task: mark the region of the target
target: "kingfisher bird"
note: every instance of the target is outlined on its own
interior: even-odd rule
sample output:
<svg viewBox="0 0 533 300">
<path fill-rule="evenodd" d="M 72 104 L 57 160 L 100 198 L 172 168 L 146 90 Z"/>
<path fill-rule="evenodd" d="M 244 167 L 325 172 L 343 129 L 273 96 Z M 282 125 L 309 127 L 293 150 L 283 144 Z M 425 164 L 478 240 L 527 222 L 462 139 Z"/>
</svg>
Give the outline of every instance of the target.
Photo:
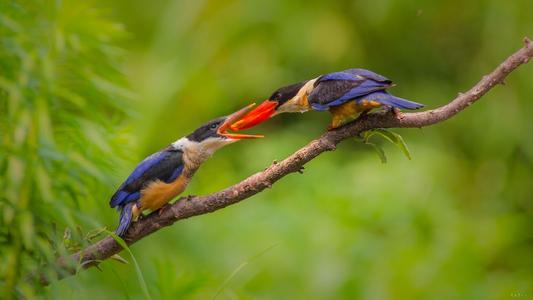
<svg viewBox="0 0 533 300">
<path fill-rule="evenodd" d="M 356 68 L 322 75 L 313 79 L 300 82 L 279 88 L 264 102 L 246 115 L 242 119 L 231 126 L 232 130 L 239 131 L 254 126 L 278 114 L 286 112 L 305 112 L 309 110 L 328 111 L 332 114 L 332 120 L 328 128 L 335 129 L 353 120 L 362 113 L 366 113 L 371 110 L 382 106 L 397 109 L 418 109 L 424 107 L 424 105 L 391 95 L 386 90 L 394 85 L 390 79 L 365 69 Z"/>
<path fill-rule="evenodd" d="M 260 138 L 264 136 L 230 133 L 228 131 L 230 125 L 239 120 L 255 104 L 252 104 L 228 116 L 215 119 L 207 123 L 188 135 L 177 140 L 162 150 L 150 155 L 141 162 L 121 185 L 111 198 L 110 203 L 111 208 L 117 207 L 120 212 L 119 226 L 115 232 L 118 236 L 123 236 L 132 222 L 137 220 L 143 211 L 147 210 L 154 211 L 160 209 L 176 196 L 183 192 L 193 176 L 203 162 L 209 158 L 214 152 L 224 146 L 243 139 Z"/>
</svg>

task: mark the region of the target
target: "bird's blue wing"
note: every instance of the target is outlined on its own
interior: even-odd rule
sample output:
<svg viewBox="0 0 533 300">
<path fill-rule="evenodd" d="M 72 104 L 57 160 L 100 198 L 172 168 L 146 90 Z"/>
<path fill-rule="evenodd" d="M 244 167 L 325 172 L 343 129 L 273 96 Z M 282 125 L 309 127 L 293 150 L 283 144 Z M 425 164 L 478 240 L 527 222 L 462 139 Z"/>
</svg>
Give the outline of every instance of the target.
<svg viewBox="0 0 533 300">
<path fill-rule="evenodd" d="M 386 82 L 391 83 L 393 82 L 389 79 L 381 75 L 366 69 L 356 68 L 352 69 L 348 69 L 341 72 L 346 73 L 356 77 L 358 76 L 375 81 L 380 82 Z"/>
<path fill-rule="evenodd" d="M 353 74 L 343 71 L 339 72 L 329 73 L 319 77 L 318 82 L 328 81 L 339 80 L 354 81 L 361 80 L 361 78 L 359 78 Z"/>
<path fill-rule="evenodd" d="M 308 97 L 309 102 L 312 108 L 316 110 L 327 110 L 331 107 L 340 105 L 351 100 L 379 90 L 384 90 L 391 86 L 392 82 L 384 77 L 367 70 L 361 69 L 351 69 L 343 71 L 327 74 L 319 77 L 315 83 L 313 90 Z"/>
<path fill-rule="evenodd" d="M 419 103 L 415 102 L 395 96 L 390 94 L 385 91 L 379 91 L 372 93 L 356 99 L 356 101 L 362 100 L 375 101 L 380 103 L 383 105 L 394 107 L 402 109 L 418 109 L 424 107 L 424 105 Z"/>
<path fill-rule="evenodd" d="M 140 193 L 141 189 L 151 182 L 156 180 L 160 180 L 166 182 L 172 182 L 180 175 L 183 170 L 182 152 L 171 148 L 167 148 L 151 155 L 142 161 L 134 170 L 122 185 L 118 189 L 112 197 L 110 201 L 110 206 L 113 207 L 138 200 L 140 197 Z"/>
<path fill-rule="evenodd" d="M 381 83 L 370 80 L 366 80 L 356 86 L 347 91 L 341 96 L 337 98 L 328 98 L 329 101 L 322 101 L 322 103 L 315 103 L 314 101 L 310 101 L 310 102 L 314 110 L 326 110 L 333 106 L 337 106 L 345 103 L 356 98 L 363 96 L 376 91 L 385 89 L 389 86 Z"/>
<path fill-rule="evenodd" d="M 160 162 L 169 154 L 167 151 L 163 150 L 155 153 L 145 158 L 142 162 L 138 164 L 134 170 L 129 176 L 124 183 L 126 185 L 136 180 L 143 174 L 155 165 L 156 165 Z"/>
<path fill-rule="evenodd" d="M 391 80 L 381 75 L 366 69 L 355 68 L 353 69 L 349 69 L 338 72 L 329 73 L 324 75 L 319 78 L 319 81 L 340 80 L 357 81 L 363 79 L 371 80 L 379 82 L 392 83 Z"/>
</svg>

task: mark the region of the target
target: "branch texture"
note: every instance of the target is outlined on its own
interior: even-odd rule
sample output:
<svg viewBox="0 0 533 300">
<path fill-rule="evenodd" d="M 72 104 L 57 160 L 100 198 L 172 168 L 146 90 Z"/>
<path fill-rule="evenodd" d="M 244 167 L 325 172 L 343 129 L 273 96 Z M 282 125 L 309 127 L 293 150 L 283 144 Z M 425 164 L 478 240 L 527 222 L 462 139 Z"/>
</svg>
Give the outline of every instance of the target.
<svg viewBox="0 0 533 300">
<path fill-rule="evenodd" d="M 153 213 L 133 224 L 123 239 L 130 245 L 155 232 L 164 227 L 172 225 L 176 221 L 212 212 L 239 202 L 252 196 L 271 186 L 276 182 L 288 174 L 301 171 L 306 163 L 324 152 L 335 150 L 337 144 L 344 140 L 355 136 L 367 130 L 377 128 L 419 128 L 435 124 L 447 120 L 475 102 L 496 85 L 503 82 L 506 76 L 522 64 L 526 64 L 533 55 L 533 43 L 525 37 L 523 47 L 509 57 L 489 74 L 485 76 L 473 87 L 465 93 L 461 93 L 449 103 L 436 109 L 413 113 L 380 113 L 368 114 L 345 126 L 336 130 L 327 132 L 322 135 L 280 162 L 275 162 L 263 171 L 254 174 L 242 181 L 221 191 L 205 196 L 184 197 L 163 211 L 161 215 Z M 98 242 L 68 257 L 62 257 L 57 260 L 58 268 L 65 270 L 57 276 L 61 278 L 76 274 L 77 270 L 91 267 L 121 251 L 122 247 L 111 237 L 106 237 Z M 38 277 L 42 284 L 49 284 L 49 279 L 42 275 L 35 274 L 31 277 Z"/>
</svg>

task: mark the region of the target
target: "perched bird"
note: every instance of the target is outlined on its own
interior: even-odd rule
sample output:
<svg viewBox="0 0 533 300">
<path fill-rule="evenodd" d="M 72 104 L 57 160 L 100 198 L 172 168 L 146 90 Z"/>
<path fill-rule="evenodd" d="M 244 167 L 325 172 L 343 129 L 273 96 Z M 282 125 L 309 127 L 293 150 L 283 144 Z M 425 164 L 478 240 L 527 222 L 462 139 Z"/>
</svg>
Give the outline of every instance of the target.
<svg viewBox="0 0 533 300">
<path fill-rule="evenodd" d="M 224 146 L 242 139 L 260 138 L 263 136 L 228 133 L 227 131 L 231 124 L 237 121 L 248 111 L 253 104 L 228 116 L 212 120 L 185 137 L 179 139 L 162 150 L 151 155 L 141 162 L 111 198 L 110 203 L 111 208 L 117 207 L 120 212 L 120 219 L 116 235 L 123 236 L 132 221 L 137 219 L 144 210 L 154 211 L 160 209 L 175 197 L 184 191 L 187 185 L 201 164 L 217 150 Z"/>
<path fill-rule="evenodd" d="M 305 112 L 309 110 L 328 111 L 332 114 L 332 121 L 329 128 L 333 129 L 341 126 L 355 119 L 359 114 L 381 106 L 402 109 L 417 109 L 423 107 L 424 105 L 391 95 L 386 90 L 394 85 L 392 81 L 380 75 L 365 69 L 349 69 L 343 71 L 326 74 L 310 80 L 297 83 L 279 88 L 264 102 L 246 115 L 242 119 L 231 126 L 233 130 L 242 130 L 256 125 L 277 114 L 287 112 Z"/>
</svg>

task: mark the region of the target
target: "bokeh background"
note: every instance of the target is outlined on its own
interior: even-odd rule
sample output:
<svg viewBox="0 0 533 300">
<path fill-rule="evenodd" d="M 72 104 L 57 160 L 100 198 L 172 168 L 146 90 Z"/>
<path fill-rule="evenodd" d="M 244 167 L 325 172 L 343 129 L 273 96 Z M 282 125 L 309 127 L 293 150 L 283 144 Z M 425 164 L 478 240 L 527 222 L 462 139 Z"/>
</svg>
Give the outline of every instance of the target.
<svg viewBox="0 0 533 300">
<path fill-rule="evenodd" d="M 460 92 L 466 90 L 521 45 L 523 36 L 533 37 L 532 1 L 528 0 L 425 1 L 421 0 L 291 1 L 204 0 L 200 1 L 156 0 L 83 1 L 67 0 L 0 1 L 0 298 L 101 299 L 223 299 L 501 299 L 533 297 L 533 123 L 533 66 L 526 65 L 510 75 L 505 86 L 497 86 L 477 104 L 447 122 L 423 129 L 394 130 L 405 138 L 413 157 L 410 162 L 393 145 L 377 140 L 387 152 L 388 163 L 382 164 L 372 148 L 354 139 L 341 144 L 337 151 L 324 154 L 308 164 L 303 175 L 289 175 L 271 188 L 237 205 L 209 214 L 180 222 L 146 238 L 131 247 L 141 271 L 137 272 L 128 253 L 120 254 L 129 264 L 110 260 L 93 269 L 43 288 L 24 280 L 27 273 L 36 269 L 51 272 L 45 263 L 88 243 L 100 228 L 115 229 L 118 214 L 108 207 L 108 198 L 140 159 L 186 134 L 205 121 L 229 113 L 252 101 L 261 102 L 277 87 L 328 72 L 355 67 L 368 68 L 395 80 L 394 94 L 436 107 L 446 103 Z M 283 158 L 323 132 L 330 116 L 312 112 L 301 115 L 282 115 L 251 131 L 269 136 L 262 140 L 241 142 L 221 150 L 200 169 L 186 194 L 208 194 L 229 186 Z M 149 291 L 143 292 L 140 274 Z"/>
</svg>

